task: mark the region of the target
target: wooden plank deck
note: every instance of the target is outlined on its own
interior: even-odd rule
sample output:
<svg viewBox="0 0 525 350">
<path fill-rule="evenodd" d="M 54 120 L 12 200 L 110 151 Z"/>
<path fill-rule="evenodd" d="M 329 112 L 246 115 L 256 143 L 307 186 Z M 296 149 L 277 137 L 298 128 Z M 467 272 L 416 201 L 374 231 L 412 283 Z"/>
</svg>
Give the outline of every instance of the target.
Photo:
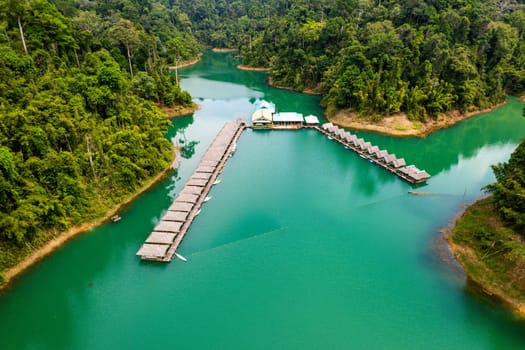
<svg viewBox="0 0 525 350">
<path fill-rule="evenodd" d="M 167 262 L 171 261 L 195 217 L 199 212 L 201 206 L 219 174 L 227 161 L 236 148 L 236 143 L 246 126 L 245 120 L 239 119 L 234 122 L 226 123 L 212 142 L 205 153 L 196 169 L 172 204 L 143 244 L 137 253 L 144 260 L 149 260 Z"/>
</svg>

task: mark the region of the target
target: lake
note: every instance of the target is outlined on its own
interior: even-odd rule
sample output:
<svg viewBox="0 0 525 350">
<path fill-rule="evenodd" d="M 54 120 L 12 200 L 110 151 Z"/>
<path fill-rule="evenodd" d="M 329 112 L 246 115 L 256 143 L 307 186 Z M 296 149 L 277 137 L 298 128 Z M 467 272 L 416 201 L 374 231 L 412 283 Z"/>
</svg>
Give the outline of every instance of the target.
<svg viewBox="0 0 525 350">
<path fill-rule="evenodd" d="M 171 264 L 144 262 L 134 255 L 198 164 L 199 159 L 224 123 L 242 117 L 249 119 L 255 103 L 262 99 L 275 103 L 279 110 L 321 115 L 320 98 L 267 87 L 264 73 L 235 70 L 235 53 L 221 54 L 206 52 L 199 64 L 180 70 L 181 86 L 190 92 L 201 108 L 191 116 L 175 119 L 167 137 L 184 150 L 176 169 L 167 178 L 121 211 L 122 221 L 104 224 L 78 237 L 22 275 L 0 298 L 0 343 L 2 349 L 452 349 L 525 349 L 525 322 L 514 320 L 508 311 L 468 289 L 465 276 L 442 242 L 440 229 L 447 226 L 464 206 L 483 196 L 482 187 L 495 180 L 489 165 L 506 161 L 525 133 L 525 119 L 521 116 L 523 105 L 512 97 L 504 107 L 437 132 L 424 139 L 410 138 L 401 139 L 361 132 L 357 135 L 429 172 L 433 177 L 418 190 L 432 193 L 421 197 L 407 193 L 415 188 L 385 170 L 368 162 L 313 130 L 287 131 L 244 131 L 234 156 L 229 160 L 211 196 L 189 230 L 179 250 L 189 261 L 174 260 Z"/>
</svg>

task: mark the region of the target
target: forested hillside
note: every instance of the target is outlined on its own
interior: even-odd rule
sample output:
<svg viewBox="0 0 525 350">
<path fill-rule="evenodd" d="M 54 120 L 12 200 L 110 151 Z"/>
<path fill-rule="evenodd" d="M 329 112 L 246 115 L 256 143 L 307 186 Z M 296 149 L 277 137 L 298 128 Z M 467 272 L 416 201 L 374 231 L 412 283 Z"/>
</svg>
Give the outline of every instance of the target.
<svg viewBox="0 0 525 350">
<path fill-rule="evenodd" d="M 312 90 L 322 93 L 324 105 L 329 113 L 339 109 L 349 109 L 362 115 L 383 116 L 403 111 L 415 120 L 423 120 L 454 109 L 465 111 L 482 109 L 503 101 L 506 93 L 519 94 L 525 92 L 525 6 L 523 0 L 330 0 L 273 0 L 261 1 L 197 0 L 193 1 L 175 0 L 171 2 L 187 13 L 194 26 L 194 33 L 203 41 L 211 45 L 240 47 L 245 65 L 271 67 L 270 78 L 274 85 L 301 90 Z"/>
<path fill-rule="evenodd" d="M 168 166 L 173 157 L 172 145 L 163 137 L 170 123 L 157 105 L 191 106 L 191 98 L 168 73 L 166 63 L 198 57 L 199 47 L 186 23 L 157 1 L 94 1 L 0 0 L 0 271 L 14 264 L 30 251 L 72 225 L 98 218 Z"/>
</svg>

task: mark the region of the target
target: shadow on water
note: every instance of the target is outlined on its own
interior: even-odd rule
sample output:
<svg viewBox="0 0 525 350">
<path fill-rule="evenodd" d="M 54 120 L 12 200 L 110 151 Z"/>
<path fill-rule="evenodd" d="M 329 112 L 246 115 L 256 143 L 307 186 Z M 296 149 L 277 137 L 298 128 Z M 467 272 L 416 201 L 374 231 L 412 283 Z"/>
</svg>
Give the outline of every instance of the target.
<svg viewBox="0 0 525 350">
<path fill-rule="evenodd" d="M 499 330 L 482 336 L 488 339 L 487 344 L 492 344 L 490 349 L 504 349 L 516 343 L 525 343 L 525 334 L 523 330 L 525 326 L 525 319 L 517 315 L 500 299 L 487 293 L 475 282 L 469 278 L 449 247 L 446 237 L 449 233 L 450 227 L 441 229 L 430 236 L 426 248 L 419 255 L 419 261 L 430 270 L 434 271 L 440 285 L 449 285 L 456 293 L 456 297 L 462 300 L 462 305 L 465 317 L 468 323 L 477 324 L 485 322 L 489 322 Z M 482 321 L 479 317 L 480 311 L 485 317 Z"/>
<path fill-rule="evenodd" d="M 463 299 L 465 316 L 469 323 L 477 323 L 490 321 L 492 326 L 498 329 L 498 331 L 492 331 L 484 335 L 492 346 L 491 349 L 504 349 L 512 347 L 512 344 L 521 343 L 525 343 L 525 332 L 522 331 L 525 329 L 525 319 L 519 318 L 511 312 L 509 308 L 501 303 L 501 301 L 482 292 L 479 286 L 468 278 L 464 288 Z M 479 319 L 480 309 L 485 317 L 484 321 Z"/>
<path fill-rule="evenodd" d="M 416 138 L 394 138 L 371 133 L 361 132 L 357 134 L 382 148 L 405 158 L 408 164 L 414 164 L 426 170 L 432 175 L 436 175 L 459 164 L 460 160 L 474 157 L 482 148 L 496 145 L 517 144 L 525 135 L 525 118 L 521 117 L 522 104 L 516 97 L 508 97 L 507 104 L 490 113 L 480 115 L 452 127 L 435 132 L 424 139 Z"/>
</svg>

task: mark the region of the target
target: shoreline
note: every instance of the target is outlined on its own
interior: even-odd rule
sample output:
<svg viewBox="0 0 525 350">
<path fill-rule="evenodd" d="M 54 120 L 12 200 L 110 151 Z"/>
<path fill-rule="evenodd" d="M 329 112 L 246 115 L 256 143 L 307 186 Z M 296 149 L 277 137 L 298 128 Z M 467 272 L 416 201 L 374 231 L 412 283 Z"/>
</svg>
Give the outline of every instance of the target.
<svg viewBox="0 0 525 350">
<path fill-rule="evenodd" d="M 458 222 L 466 213 L 468 209 L 483 200 L 488 198 L 488 196 L 484 196 L 469 204 L 465 204 L 451 220 L 447 226 L 439 230 L 442 236 L 456 261 L 461 267 L 466 276 L 466 283 L 465 288 L 481 295 L 482 297 L 490 299 L 490 301 L 499 304 L 521 319 L 525 319 L 525 304 L 508 295 L 508 293 L 501 289 L 474 277 L 467 269 L 467 265 L 476 264 L 480 264 L 487 270 L 492 271 L 478 260 L 480 259 L 475 258 L 476 254 L 473 248 L 465 245 L 461 245 L 453 242 L 452 238 L 453 232 Z"/>
<path fill-rule="evenodd" d="M 283 90 L 300 93 L 308 95 L 319 96 L 322 94 L 307 88 L 302 91 L 297 90 L 289 87 L 275 85 L 270 77 L 269 79 L 268 77 L 268 81 L 267 83 L 270 87 L 278 89 Z"/>
<path fill-rule="evenodd" d="M 236 66 L 237 69 L 247 71 L 267 72 L 271 71 L 270 70 L 270 68 L 260 67 L 252 67 L 241 64 L 240 64 Z"/>
<path fill-rule="evenodd" d="M 344 110 L 337 111 L 333 117 L 326 116 L 327 120 L 337 125 L 359 131 L 369 131 L 395 137 L 417 137 L 424 138 L 436 131 L 450 127 L 470 118 L 478 115 L 490 112 L 506 104 L 506 100 L 489 108 L 465 113 L 461 113 L 456 110 L 441 114 L 437 119 L 423 123 L 410 121 L 405 113 L 398 113 L 384 118 L 378 123 L 374 123 L 367 119 L 358 117 L 355 113 Z"/>
<path fill-rule="evenodd" d="M 201 59 L 201 55 L 199 55 L 199 57 L 189 61 L 185 61 L 180 63 L 177 65 L 168 65 L 168 69 L 170 70 L 174 70 L 190 66 L 197 64 Z"/>
<path fill-rule="evenodd" d="M 467 280 L 466 283 L 466 288 L 472 288 L 475 293 L 479 293 L 482 297 L 491 299 L 491 301 L 501 305 L 515 316 L 525 320 L 525 305 L 511 297 L 501 290 L 484 284 L 473 277 L 465 268 L 465 262 L 460 258 L 461 254 L 473 255 L 474 253 L 471 248 L 458 245 L 452 242 L 446 237 L 449 246 L 454 256 L 465 272 Z"/>
<path fill-rule="evenodd" d="M 176 118 L 189 115 L 195 113 L 198 109 L 199 111 L 200 107 L 197 103 L 193 102 L 193 105 L 190 107 L 174 107 L 176 108 L 165 106 L 157 106 L 165 112 L 167 118 L 169 119 Z"/>
<path fill-rule="evenodd" d="M 238 51 L 238 49 L 232 48 L 211 48 L 212 52 L 219 53 L 226 53 Z"/>
<path fill-rule="evenodd" d="M 5 290 L 21 275 L 34 265 L 42 260 L 49 255 L 65 245 L 68 241 L 106 222 L 122 208 L 130 203 L 166 177 L 173 168 L 176 156 L 176 151 L 174 148 L 173 153 L 173 158 L 169 165 L 161 172 L 149 180 L 139 189 L 117 205 L 116 207 L 110 210 L 101 218 L 91 222 L 88 222 L 72 227 L 66 231 L 60 233 L 55 237 L 47 242 L 43 245 L 35 250 L 14 266 L 4 271 L 5 279 L 4 283 L 0 285 L 0 292 Z"/>
</svg>

